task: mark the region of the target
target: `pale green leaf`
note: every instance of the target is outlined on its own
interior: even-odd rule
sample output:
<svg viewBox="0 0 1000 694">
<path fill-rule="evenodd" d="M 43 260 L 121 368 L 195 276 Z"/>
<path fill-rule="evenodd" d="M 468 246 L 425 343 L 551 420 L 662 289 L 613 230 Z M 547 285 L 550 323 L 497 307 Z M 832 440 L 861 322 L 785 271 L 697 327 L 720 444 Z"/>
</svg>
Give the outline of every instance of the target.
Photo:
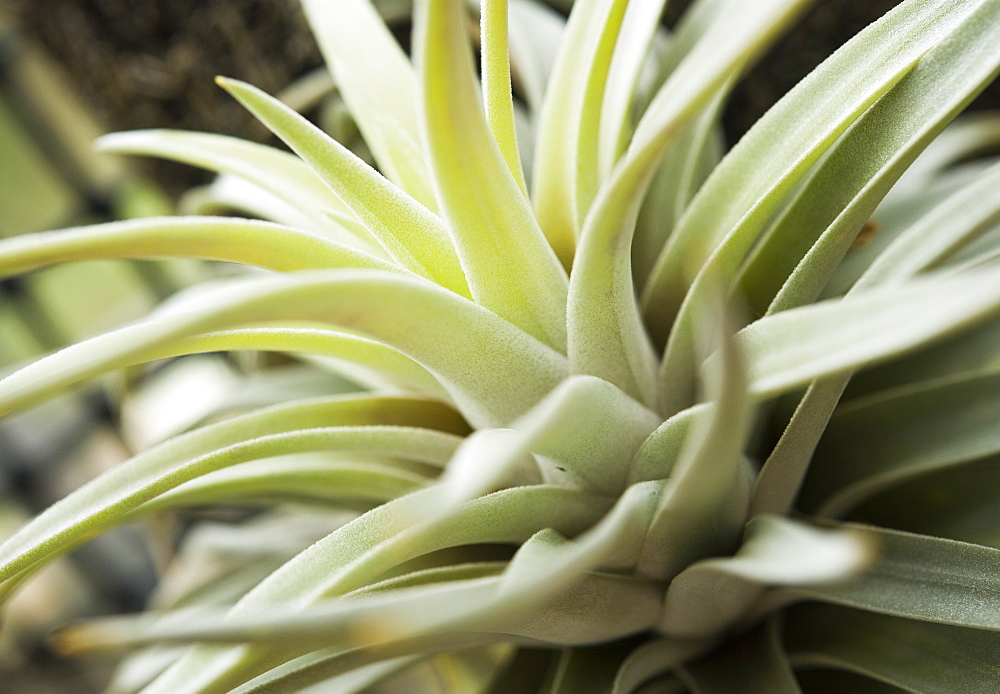
<svg viewBox="0 0 1000 694">
<path fill-rule="evenodd" d="M 338 502 L 383 503 L 430 483 L 430 478 L 402 467 L 384 463 L 332 459 L 325 451 L 319 454 L 282 456 L 243 463 L 202 475 L 146 503 L 141 511 L 148 513 L 163 509 L 226 503 L 255 505 L 288 502 L 321 503 Z M 407 441 L 407 457 L 415 455 L 419 437 L 415 436 Z M 369 455 L 368 449 L 359 452 L 359 458 Z"/>
<path fill-rule="evenodd" d="M 992 317 L 1000 310 L 1000 273 L 971 271 L 958 276 L 915 280 L 904 285 L 859 292 L 842 300 L 832 300 L 775 314 L 753 323 L 738 334 L 737 340 L 749 360 L 751 389 L 759 397 L 766 397 L 805 384 L 814 379 L 860 368 L 948 336 Z"/>
<path fill-rule="evenodd" d="M 1000 688 L 1000 633 L 973 630 L 896 618 L 829 606 L 812 605 L 794 609 L 788 619 L 786 639 L 794 663 L 798 666 L 844 669 L 894 685 L 909 692 L 936 693 L 964 692 L 990 694 Z"/>
<path fill-rule="evenodd" d="M 474 426 L 499 426 L 526 412 L 566 375 L 563 357 L 483 308 L 426 281 L 371 271 L 334 270 L 301 272 L 293 276 L 246 280 L 199 295 L 197 307 L 189 305 L 167 312 L 161 311 L 146 321 L 77 344 L 17 371 L 0 382 L 0 412 L 28 404 L 85 378 L 152 358 L 175 340 L 245 324 L 272 321 L 324 321 L 367 334 L 400 350 L 436 375 Z M 427 325 L 452 325 L 452 333 L 425 330 Z M 478 365 L 472 373 L 468 368 L 470 362 Z M 483 356 L 488 345 L 488 360 Z"/>
<path fill-rule="evenodd" d="M 694 276 L 713 255 L 723 275 L 730 278 L 766 222 L 797 181 L 861 114 L 905 75 L 926 51 L 938 43 L 981 2 L 955 2 L 951 0 L 915 0 L 907 1 L 853 38 L 810 74 L 772 108 L 730 152 L 709 178 L 662 254 L 643 298 L 650 329 L 662 343 Z"/>
<path fill-rule="evenodd" d="M 415 41 L 423 92 L 423 127 L 430 154 L 431 167 L 443 214 L 455 242 L 474 300 L 559 351 L 565 350 L 566 275 L 532 214 L 493 137 L 485 117 L 464 28 L 464 12 L 459 0 L 426 0 L 418 6 Z"/>
<path fill-rule="evenodd" d="M 299 451 L 342 449 L 406 456 L 408 448 L 419 457 L 443 463 L 459 444 L 456 435 L 413 427 L 431 425 L 456 426 L 455 416 L 447 407 L 422 399 L 351 396 L 274 407 L 214 424 L 170 440 L 139 455 L 100 476 L 43 512 L 0 546 L 0 580 L 5 580 L 109 525 L 120 523 L 129 512 L 160 494 L 202 474 L 244 461 Z"/>
<path fill-rule="evenodd" d="M 793 674 L 778 634 L 777 624 L 774 620 L 740 637 L 728 641 L 706 658 L 679 668 L 678 673 L 691 688 L 693 694 L 731 694 L 738 691 L 742 694 L 801 694 L 801 690 Z"/>
<path fill-rule="evenodd" d="M 704 375 L 707 405 L 705 414 L 693 420 L 694 428 L 684 438 L 682 453 L 673 465 L 665 492 L 658 506 L 656 516 L 646 537 L 639 570 L 658 578 L 669 578 L 698 558 L 730 551 L 737 542 L 745 521 L 753 474 L 743 454 L 754 408 L 748 396 L 746 366 L 730 331 L 735 321 L 720 297 L 715 297 L 716 305 L 704 305 L 706 316 L 711 318 L 703 323 L 701 341 L 705 354 L 718 345 L 720 360 L 705 367 Z"/>
<path fill-rule="evenodd" d="M 392 257 L 405 267 L 459 294 L 467 295 L 467 285 L 453 245 L 440 219 L 418 202 L 392 184 L 355 155 L 282 103 L 245 83 L 220 78 L 216 81 L 293 149 L 326 185 L 330 187 Z"/>
<path fill-rule="evenodd" d="M 730 626 L 747 612 L 768 586 L 800 586 L 841 580 L 872 564 L 873 542 L 869 536 L 857 530 L 839 531 L 821 530 L 776 516 L 758 516 L 748 524 L 746 539 L 734 556 L 706 559 L 692 565 L 675 577 L 668 588 L 660 631 L 676 638 L 707 638 Z"/>
<path fill-rule="evenodd" d="M 575 3 L 566 26 L 538 118 L 538 130 L 532 179 L 534 187 L 532 196 L 539 224 L 564 265 L 568 268 L 573 264 L 575 241 L 598 183 L 598 134 L 601 104 L 610 63 L 626 4 L 620 0 L 583 0 Z"/>
<path fill-rule="evenodd" d="M 804 508 L 820 508 L 820 515 L 840 516 L 870 496 L 911 477 L 1000 452 L 1000 429 L 997 425 L 997 413 L 1000 406 L 1000 374 L 937 382 L 891 391 L 841 406 L 831 419 L 817 449 L 802 491 L 801 502 Z"/>
<path fill-rule="evenodd" d="M 777 222 L 763 237 L 749 258 L 738 282 L 756 310 L 772 313 L 815 300 L 883 196 L 920 151 L 1000 72 L 1000 47 L 991 37 L 1000 31 L 1000 6 L 988 3 L 970 15 L 933 49 L 838 141 Z M 918 255 L 910 254 L 911 268 L 931 267 L 935 255 L 944 253 L 956 239 L 944 233 Z"/>
<path fill-rule="evenodd" d="M 342 95 L 384 174 L 429 209 L 435 210 L 436 202 L 420 137 L 418 114 L 418 84 L 412 65 L 368 0 L 303 0 L 302 4 L 313 31 Z"/>
<path fill-rule="evenodd" d="M 868 569 L 847 582 L 786 589 L 778 592 L 782 598 L 818 600 L 890 615 L 937 623 L 1000 631 L 1000 550 L 951 540 L 871 527 L 842 524 L 845 529 L 855 527 L 873 536 L 880 549 L 876 562 Z"/>
<path fill-rule="evenodd" d="M 515 119 L 512 95 L 510 59 L 508 41 L 508 0 L 481 0 L 481 58 L 484 105 L 486 120 L 508 168 L 525 197 L 527 192 L 515 128 Z"/>
<path fill-rule="evenodd" d="M 906 278 L 939 266 L 960 249 L 1000 223 L 1000 202 L 993 193 L 1000 188 L 1000 164 L 995 164 L 971 184 L 963 188 L 934 208 L 902 233 L 876 258 L 864 275 L 863 285 L 882 284 L 900 278 Z"/>
<path fill-rule="evenodd" d="M 805 4 L 805 0 L 768 0 L 764 3 L 736 5 L 731 12 L 721 13 L 698 44 L 665 83 L 640 122 L 628 152 L 598 196 L 585 221 L 570 281 L 568 320 L 571 370 L 575 373 L 588 373 L 612 382 L 647 405 L 654 405 L 658 399 L 655 356 L 638 311 L 630 266 L 630 251 L 633 231 L 644 193 L 667 147 L 694 116 L 707 105 L 725 83 L 763 49 Z"/>
<path fill-rule="evenodd" d="M 277 149 L 231 137 L 213 134 L 160 129 L 112 133 L 97 140 L 97 147 L 103 151 L 124 154 L 155 156 L 238 177 L 271 194 L 289 207 L 288 219 L 280 220 L 294 226 L 303 226 L 317 232 L 331 234 L 343 243 L 368 245 L 373 241 L 337 196 L 332 193 L 298 157 Z"/>
<path fill-rule="evenodd" d="M 368 268 L 390 271 L 401 271 L 396 265 L 314 233 L 264 222 L 234 218 L 188 217 L 145 218 L 17 236 L 0 242 L 0 277 L 34 270 L 58 263 L 105 259 L 135 259 L 165 257 L 188 257 L 242 263 L 280 271 L 342 267 Z"/>
<path fill-rule="evenodd" d="M 645 641 L 627 656 L 618 670 L 610 694 L 631 694 L 640 692 L 642 684 L 651 680 L 664 673 L 674 670 L 677 666 L 702 652 L 709 647 L 709 643 L 704 641 L 658 637 Z"/>
<path fill-rule="evenodd" d="M 532 115 L 536 117 L 542 106 L 548 82 L 557 58 L 558 48 L 561 44 L 565 27 L 565 19 L 547 6 L 530 0 L 509 0 L 509 19 L 510 25 L 509 46 L 515 79 Z"/>
</svg>

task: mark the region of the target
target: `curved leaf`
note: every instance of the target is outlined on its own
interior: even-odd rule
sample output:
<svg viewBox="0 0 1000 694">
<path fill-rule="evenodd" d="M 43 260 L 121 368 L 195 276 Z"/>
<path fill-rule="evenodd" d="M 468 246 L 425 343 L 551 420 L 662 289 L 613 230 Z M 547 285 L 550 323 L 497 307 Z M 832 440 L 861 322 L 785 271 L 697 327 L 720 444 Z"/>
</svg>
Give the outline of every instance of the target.
<svg viewBox="0 0 1000 694">
<path fill-rule="evenodd" d="M 218 83 L 294 150 L 326 185 L 335 193 L 393 258 L 412 271 L 462 295 L 468 295 L 465 277 L 452 243 L 439 219 L 431 212 L 389 182 L 355 155 L 282 103 L 245 83 L 217 78 Z"/>
<path fill-rule="evenodd" d="M 565 372 L 564 358 L 490 312 L 426 281 L 372 271 L 305 271 L 292 276 L 249 280 L 222 287 L 199 297 L 199 306 L 159 313 L 144 322 L 79 343 L 28 366 L 0 381 L 0 412 L 8 412 L 90 376 L 155 357 L 171 342 L 212 330 L 274 320 L 301 321 L 325 321 L 365 333 L 396 347 L 439 377 L 471 423 L 477 426 L 502 425 L 523 413 L 561 380 Z M 454 331 L 446 339 L 437 331 L 426 331 L 426 325 L 452 325 Z M 469 372 L 468 364 L 477 363 L 477 370 Z M 490 360 L 483 359 L 487 346 Z"/>
<path fill-rule="evenodd" d="M 58 263 L 105 259 L 134 259 L 164 257 L 189 257 L 240 263 L 281 271 L 343 267 L 367 268 L 388 271 L 401 271 L 396 265 L 313 233 L 264 222 L 232 218 L 189 217 L 145 218 L 17 236 L 0 242 L 0 277 L 27 272 Z"/>
<path fill-rule="evenodd" d="M 465 32 L 462 3 L 457 0 L 423 0 L 416 17 L 415 41 L 423 95 L 423 128 L 429 151 L 431 167 L 444 218 L 451 230 L 474 300 L 557 350 L 565 350 L 566 275 L 535 220 L 490 131 L 483 109 Z"/>
<path fill-rule="evenodd" d="M 429 209 L 435 210 L 436 202 L 421 141 L 418 117 L 418 84 L 412 65 L 368 0 L 303 0 L 302 5 L 318 43 L 343 97 L 385 175 Z"/>
</svg>

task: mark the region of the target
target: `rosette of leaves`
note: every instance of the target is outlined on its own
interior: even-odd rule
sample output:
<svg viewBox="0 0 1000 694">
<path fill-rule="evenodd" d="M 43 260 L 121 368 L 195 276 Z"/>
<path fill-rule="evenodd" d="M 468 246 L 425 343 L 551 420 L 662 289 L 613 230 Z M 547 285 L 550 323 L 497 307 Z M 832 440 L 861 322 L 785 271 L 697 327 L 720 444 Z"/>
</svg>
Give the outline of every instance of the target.
<svg viewBox="0 0 1000 694">
<path fill-rule="evenodd" d="M 718 142 L 717 119 L 732 83 L 808 4 L 802 0 L 698 0 L 670 36 L 657 27 L 664 1 L 578 0 L 567 21 L 527 1 L 484 0 L 479 10 L 479 68 L 470 47 L 468 7 L 458 0 L 421 0 L 415 7 L 412 57 L 402 51 L 367 0 L 304 0 L 305 9 L 374 166 L 279 102 L 242 82 L 219 82 L 291 148 L 291 153 L 215 135 L 157 131 L 110 135 L 104 149 L 177 159 L 223 173 L 210 198 L 270 221 L 204 216 L 147 219 L 39 234 L 0 243 L 0 267 L 5 275 L 81 259 L 187 256 L 263 268 L 190 289 L 139 322 L 63 349 L 0 381 L 0 407 L 9 412 L 109 370 L 180 355 L 240 350 L 287 352 L 367 386 L 365 392 L 284 400 L 197 427 L 140 453 L 54 505 L 0 546 L 5 595 L 48 561 L 111 526 L 182 507 L 226 505 L 267 509 L 243 525 L 193 531 L 175 563 L 188 585 L 161 592 L 147 615 L 98 619 L 59 633 L 65 650 L 136 648 L 114 687 L 149 692 L 299 691 L 596 692 L 996 691 L 1000 684 L 1000 387 L 1000 166 L 977 157 L 1000 143 L 1000 118 L 951 122 L 1000 70 L 1000 4 L 994 0 L 906 0 L 831 56 L 778 103 L 727 153 Z"/>
</svg>

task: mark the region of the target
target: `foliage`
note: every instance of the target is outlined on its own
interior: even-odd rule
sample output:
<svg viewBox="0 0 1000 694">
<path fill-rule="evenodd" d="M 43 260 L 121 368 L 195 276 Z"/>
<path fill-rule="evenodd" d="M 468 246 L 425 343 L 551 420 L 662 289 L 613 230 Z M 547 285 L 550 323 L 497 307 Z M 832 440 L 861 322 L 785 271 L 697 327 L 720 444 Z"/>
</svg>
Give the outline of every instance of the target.
<svg viewBox="0 0 1000 694">
<path fill-rule="evenodd" d="M 1000 318 L 1000 164 L 969 160 L 999 142 L 996 116 L 948 124 L 1000 71 L 1000 4 L 992 0 L 907 0 L 828 58 L 722 157 L 716 124 L 731 85 L 806 7 L 805 0 L 698 0 L 672 35 L 657 27 L 664 1 L 577 0 L 567 20 L 527 0 L 482 0 L 480 75 L 468 45 L 466 7 L 458 0 L 422 0 L 416 3 L 412 63 L 367 0 L 302 0 L 337 85 L 365 143 L 339 142 L 280 102 L 240 81 L 218 82 L 289 146 L 294 154 L 217 135 L 156 131 L 108 135 L 104 150 L 181 160 L 222 174 L 199 201 L 205 209 L 229 207 L 270 221 L 204 216 L 152 218 L 30 235 L 0 242 L 0 274 L 9 275 L 75 260 L 185 256 L 260 267 L 189 289 L 139 322 L 75 344 L 15 371 L 0 382 L 0 412 L 12 412 L 107 371 L 180 355 L 224 351 L 285 352 L 351 379 L 365 391 L 306 397 L 274 391 L 269 405 L 219 417 L 153 446 L 70 494 L 0 545 L 0 578 L 5 596 L 43 564 L 112 526 L 181 508 L 224 505 L 262 509 L 221 539 L 210 527 L 190 533 L 164 586 L 147 614 L 78 624 L 56 635 L 66 652 L 141 647 L 122 668 L 115 691 L 268 692 L 315 691 L 796 692 L 801 669 L 833 667 L 910 692 L 995 691 L 1000 685 L 1000 521 L 995 491 L 999 448 L 996 329 Z"/>
</svg>

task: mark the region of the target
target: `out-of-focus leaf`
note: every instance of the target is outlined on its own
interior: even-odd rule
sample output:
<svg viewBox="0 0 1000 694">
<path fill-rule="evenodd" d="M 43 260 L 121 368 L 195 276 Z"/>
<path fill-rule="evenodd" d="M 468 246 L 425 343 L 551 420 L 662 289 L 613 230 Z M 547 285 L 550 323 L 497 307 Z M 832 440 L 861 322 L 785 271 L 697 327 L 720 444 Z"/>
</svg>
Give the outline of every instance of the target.
<svg viewBox="0 0 1000 694">
<path fill-rule="evenodd" d="M 429 209 L 435 210 L 436 202 L 421 141 L 418 117 L 418 82 L 410 62 L 368 0 L 303 0 L 303 6 L 315 36 L 343 97 L 356 120 L 383 173 Z"/>
<path fill-rule="evenodd" d="M 731 694 L 736 691 L 747 694 L 800 694 L 800 690 L 778 636 L 777 623 L 772 621 L 739 638 L 730 640 L 706 658 L 679 668 L 678 672 L 683 680 L 691 687 L 693 694 Z"/>
<path fill-rule="evenodd" d="M 1000 633 L 967 629 L 872 614 L 867 612 L 823 605 L 807 605 L 792 610 L 787 621 L 785 641 L 796 666 L 837 668 L 852 671 L 896 686 L 909 692 L 962 692 L 990 694 L 1000 686 Z"/>
</svg>

